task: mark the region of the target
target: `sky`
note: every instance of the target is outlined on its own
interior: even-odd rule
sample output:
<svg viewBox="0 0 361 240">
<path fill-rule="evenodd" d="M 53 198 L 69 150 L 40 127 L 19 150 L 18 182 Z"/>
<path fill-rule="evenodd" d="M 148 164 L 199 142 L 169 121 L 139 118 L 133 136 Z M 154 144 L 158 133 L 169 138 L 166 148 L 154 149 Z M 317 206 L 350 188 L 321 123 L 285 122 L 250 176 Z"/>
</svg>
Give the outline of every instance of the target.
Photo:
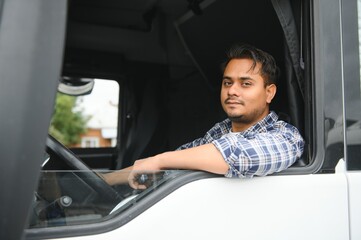
<svg viewBox="0 0 361 240">
<path fill-rule="evenodd" d="M 117 82 L 113 81 L 106 81 L 98 79 L 95 79 L 95 84 L 92 92 L 90 95 L 82 96 L 79 102 L 79 107 L 83 110 L 84 114 L 92 117 L 88 123 L 88 127 L 95 128 L 117 128 L 117 122 L 119 91 L 119 86 Z"/>
</svg>

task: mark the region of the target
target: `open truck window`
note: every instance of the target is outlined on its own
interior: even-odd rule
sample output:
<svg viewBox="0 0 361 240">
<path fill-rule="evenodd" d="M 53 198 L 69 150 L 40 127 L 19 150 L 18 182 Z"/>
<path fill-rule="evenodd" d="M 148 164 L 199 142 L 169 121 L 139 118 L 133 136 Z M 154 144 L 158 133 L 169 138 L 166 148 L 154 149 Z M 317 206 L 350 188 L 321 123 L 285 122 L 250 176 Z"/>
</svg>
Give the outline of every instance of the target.
<svg viewBox="0 0 361 240">
<path fill-rule="evenodd" d="M 132 165 L 135 160 L 170 150 L 201 136 L 214 124 L 225 118 L 219 99 L 222 74 L 220 67 L 225 58 L 225 51 L 236 42 L 250 43 L 274 56 L 281 70 L 277 94 L 271 107 L 282 119 L 296 126 L 307 141 L 307 151 L 303 158 L 295 164 L 293 172 L 302 172 L 302 168 L 312 162 L 310 124 L 305 119 L 311 116 L 304 110 L 312 110 L 311 102 L 309 27 L 309 3 L 298 1 L 268 1 L 264 0 L 250 1 L 196 1 L 192 3 L 185 1 L 88 1 L 78 0 L 69 2 L 67 33 L 64 60 L 63 75 L 98 78 L 110 78 L 116 80 L 95 80 L 92 91 L 72 99 L 73 106 L 71 113 L 81 118 L 81 129 L 75 134 L 73 142 L 62 142 L 62 133 L 57 129 L 55 116 L 61 115 L 60 98 L 70 98 L 59 93 L 50 131 L 55 139 L 48 139 L 48 152 L 51 158 L 44 166 L 36 196 L 34 216 L 29 228 L 75 225 L 105 220 L 123 214 L 127 210 L 145 204 L 148 195 L 157 194 L 154 189 L 162 188 L 161 182 L 176 181 L 181 174 L 173 172 L 154 179 L 146 194 L 134 192 L 128 186 L 106 187 L 100 176 L 91 170 L 95 168 L 102 173 L 119 170 Z M 72 151 L 74 160 L 68 160 L 60 144 L 55 143 L 56 138 Z M 60 120 L 66 130 L 79 124 Z M 111 147 L 111 151 L 96 152 L 90 148 Z M 71 206 L 63 206 L 61 200 L 72 200 Z M 89 168 L 78 165 L 77 161 L 84 162 Z M 104 194 L 97 184 L 108 190 Z M 153 196 L 152 200 L 162 198 Z M 101 96 L 97 91 L 101 87 Z"/>
<path fill-rule="evenodd" d="M 203 136 L 206 131 L 216 123 L 226 118 L 219 101 L 222 74 L 220 65 L 224 62 L 226 49 L 237 42 L 249 43 L 272 54 L 281 70 L 276 97 L 270 106 L 283 120 L 297 127 L 306 141 L 304 156 L 289 169 L 285 174 L 297 174 L 310 173 L 319 169 L 322 162 L 315 159 L 314 144 L 316 133 L 313 120 L 315 98 L 312 65 L 311 3 L 307 1 L 270 1 L 266 0 L 246 1 L 112 1 L 78 0 L 69 2 L 66 41 L 64 52 L 63 76 L 76 76 L 80 79 L 96 79 L 92 90 L 71 100 L 74 104 L 71 113 L 81 116 L 82 128 L 75 136 L 76 141 L 69 143 L 64 142 L 60 133 L 58 138 L 53 117 L 46 149 L 49 157 L 43 166 L 38 189 L 35 193 L 32 216 L 29 226 L 29 236 L 40 236 L 35 233 L 44 228 L 44 237 L 71 236 L 71 231 L 59 233 L 59 229 L 66 230 L 69 225 L 86 229 L 88 234 L 103 231 L 101 227 L 108 223 L 111 228 L 121 227 L 166 196 L 187 183 L 204 178 L 215 177 L 214 175 L 200 172 L 176 171 L 153 173 L 149 176 L 149 188 L 143 192 L 131 189 L 126 183 L 115 186 L 107 186 L 101 174 L 123 169 L 132 165 L 135 160 L 172 150 L 185 143 Z M 337 162 L 324 166 L 324 172 L 333 172 Z M 62 98 L 68 98 L 58 92 L 56 103 Z M 101 85 L 102 98 L 96 93 Z M 55 108 L 55 117 L 62 109 Z M 64 128 L 78 125 L 69 123 Z M 336 119 L 330 115 L 330 123 Z"/>
<path fill-rule="evenodd" d="M 58 88 L 59 92 L 55 101 L 55 106 L 49 130 L 49 134 L 69 148 L 90 148 L 113 147 L 117 146 L 119 97 L 119 85 L 116 81 L 96 79 L 91 81 L 90 85 L 83 94 L 78 88 L 85 88 L 88 86 L 73 86 L 60 83 Z M 70 82 L 71 80 L 66 81 Z"/>
</svg>

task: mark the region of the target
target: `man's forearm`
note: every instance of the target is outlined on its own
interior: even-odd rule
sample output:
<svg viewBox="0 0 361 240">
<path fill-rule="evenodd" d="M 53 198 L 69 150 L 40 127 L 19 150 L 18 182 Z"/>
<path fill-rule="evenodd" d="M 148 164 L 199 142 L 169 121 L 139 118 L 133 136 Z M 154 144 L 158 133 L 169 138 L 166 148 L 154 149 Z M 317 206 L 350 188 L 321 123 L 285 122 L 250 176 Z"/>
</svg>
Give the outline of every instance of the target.
<svg viewBox="0 0 361 240">
<path fill-rule="evenodd" d="M 124 169 L 108 173 L 102 175 L 103 179 L 110 185 L 114 185 L 127 183 L 128 181 L 128 176 L 133 167 L 131 166 Z"/>
<path fill-rule="evenodd" d="M 161 169 L 182 169 L 201 170 L 210 172 L 218 174 L 225 174 L 229 168 L 227 163 L 224 160 L 221 154 L 216 147 L 212 144 L 207 144 L 196 147 L 182 150 L 178 151 L 167 152 L 157 155 L 159 167 Z"/>
<path fill-rule="evenodd" d="M 228 164 L 224 160 L 221 154 L 216 147 L 212 144 L 206 144 L 200 146 L 182 150 L 162 153 L 155 156 L 144 159 L 137 160 L 134 164 L 131 172 L 128 178 L 130 186 L 135 189 L 145 189 L 148 187 L 146 185 L 137 181 L 137 176 L 144 173 L 155 172 L 160 170 L 173 169 L 179 169 L 200 170 L 218 174 L 225 174 L 228 170 Z"/>
</svg>

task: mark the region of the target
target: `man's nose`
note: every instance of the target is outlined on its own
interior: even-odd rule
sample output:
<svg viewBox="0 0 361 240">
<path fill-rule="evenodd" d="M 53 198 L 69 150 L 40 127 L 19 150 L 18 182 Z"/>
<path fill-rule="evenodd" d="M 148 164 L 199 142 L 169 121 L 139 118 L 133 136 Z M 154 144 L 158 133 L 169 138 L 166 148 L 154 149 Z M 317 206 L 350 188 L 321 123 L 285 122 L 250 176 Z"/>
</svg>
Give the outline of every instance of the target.
<svg viewBox="0 0 361 240">
<path fill-rule="evenodd" d="M 234 83 L 235 84 L 231 84 L 233 85 L 229 87 L 228 91 L 228 95 L 234 95 L 238 96 L 240 92 L 240 86 L 239 88 L 238 84 Z"/>
</svg>

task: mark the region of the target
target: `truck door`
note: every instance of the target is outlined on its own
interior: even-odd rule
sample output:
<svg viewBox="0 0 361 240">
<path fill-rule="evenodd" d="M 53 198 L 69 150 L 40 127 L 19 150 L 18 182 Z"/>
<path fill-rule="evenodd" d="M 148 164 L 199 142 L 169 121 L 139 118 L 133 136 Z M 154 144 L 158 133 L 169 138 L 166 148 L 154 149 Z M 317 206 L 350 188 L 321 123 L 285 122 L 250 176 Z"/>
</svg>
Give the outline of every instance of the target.
<svg viewBox="0 0 361 240">
<path fill-rule="evenodd" d="M 361 193 L 360 189 L 361 185 L 361 96 L 360 65 L 360 40 L 361 10 L 361 0 L 355 1 L 342 1 L 342 44 L 343 52 L 344 86 L 345 118 L 344 131 L 345 145 L 345 155 L 349 188 L 349 199 L 350 239 L 361 239 L 361 230 L 359 227 L 361 223 Z"/>
<path fill-rule="evenodd" d="M 66 6 L 66 1 L 52 0 L 47 1 L 39 0 L 30 1 L 18 0 L 1 0 L 0 5 L 0 113 L 1 118 L 0 131 L 1 135 L 0 152 L 0 234 L 0 239 L 21 239 L 27 218 L 39 174 L 42 156 L 44 152 L 44 144 L 47 134 L 47 129 L 53 108 L 53 101 L 48 100 L 54 98 L 62 63 L 62 55 L 65 32 Z"/>
</svg>

